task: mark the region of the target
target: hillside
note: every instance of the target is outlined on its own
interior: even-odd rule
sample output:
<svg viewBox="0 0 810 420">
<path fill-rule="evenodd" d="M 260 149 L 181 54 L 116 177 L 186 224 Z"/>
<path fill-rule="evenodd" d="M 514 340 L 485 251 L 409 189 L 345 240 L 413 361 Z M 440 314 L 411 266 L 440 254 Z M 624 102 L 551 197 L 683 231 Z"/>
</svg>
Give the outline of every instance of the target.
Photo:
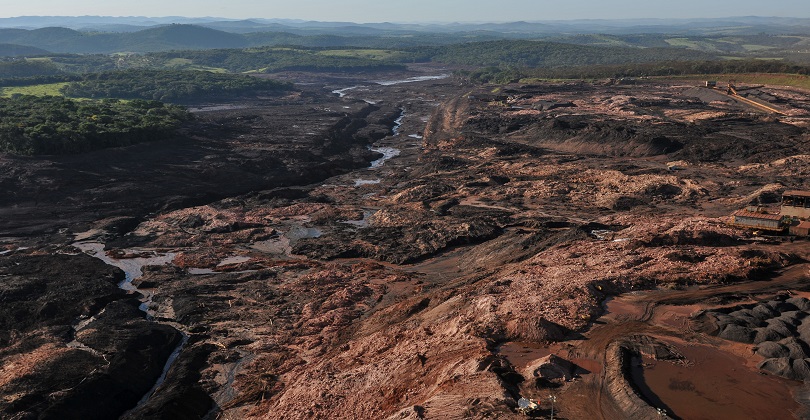
<svg viewBox="0 0 810 420">
<path fill-rule="evenodd" d="M 163 51 L 181 49 L 239 48 L 248 46 L 247 40 L 242 36 L 199 26 L 180 24 L 156 27 L 129 33 L 88 33 L 65 28 L 50 27 L 32 30 L 14 29 L 0 29 L 0 43 L 11 43 L 39 48 L 59 53 L 75 53 L 79 54 L 98 53 Z"/>
<path fill-rule="evenodd" d="M 33 47 L 14 44 L 10 44 L 2 43 L 0 46 L 0 57 L 9 57 L 28 56 L 45 55 L 50 54 L 50 52 L 39 48 Z"/>
</svg>

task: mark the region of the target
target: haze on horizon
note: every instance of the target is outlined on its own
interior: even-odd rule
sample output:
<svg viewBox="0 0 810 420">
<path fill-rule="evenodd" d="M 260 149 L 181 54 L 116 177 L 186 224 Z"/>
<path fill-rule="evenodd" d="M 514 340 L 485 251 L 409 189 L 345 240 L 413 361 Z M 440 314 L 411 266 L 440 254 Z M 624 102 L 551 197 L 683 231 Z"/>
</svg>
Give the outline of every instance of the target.
<svg viewBox="0 0 810 420">
<path fill-rule="evenodd" d="M 33 0 L 28 2 L 13 2 L 0 8 L 0 18 L 24 16 L 138 16 L 159 17 L 172 16 L 195 17 L 217 17 L 237 19 L 258 18 L 298 19 L 323 21 L 380 22 L 490 22 L 593 19 L 684 18 L 714 18 L 740 16 L 787 17 L 810 18 L 810 3 L 806 0 L 776 0 L 768 2 L 749 0 L 707 2 L 699 0 L 683 0 L 664 3 L 632 0 L 605 1 L 601 0 L 502 0 L 496 1 L 474 0 L 302 0 L 296 1 L 264 0 L 180 0 L 168 2 L 164 0 L 109 0 L 103 3 L 92 0 L 75 0 L 69 3 L 62 0 Z"/>
</svg>

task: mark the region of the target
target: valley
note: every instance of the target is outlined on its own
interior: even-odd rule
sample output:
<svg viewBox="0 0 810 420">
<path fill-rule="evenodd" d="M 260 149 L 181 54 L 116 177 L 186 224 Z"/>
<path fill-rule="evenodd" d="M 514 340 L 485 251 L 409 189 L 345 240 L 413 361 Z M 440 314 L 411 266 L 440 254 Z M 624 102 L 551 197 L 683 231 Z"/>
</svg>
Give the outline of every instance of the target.
<svg viewBox="0 0 810 420">
<path fill-rule="evenodd" d="M 807 409 L 803 382 L 760 370 L 754 344 L 726 340 L 704 313 L 747 304 L 773 306 L 771 316 L 802 311 L 810 277 L 810 248 L 806 239 L 763 236 L 727 225 L 733 212 L 752 204 L 777 209 L 782 192 L 810 186 L 810 94 L 798 88 L 759 86 L 785 115 L 774 116 L 699 85 L 700 80 L 635 80 L 632 86 L 598 80 L 476 85 L 443 67 L 426 65 L 371 75 L 286 71 L 273 76 L 295 84 L 295 90 L 276 96 L 200 105 L 172 139 L 67 156 L 0 156 L 0 198 L 0 322 L 0 411 L 14 418 L 55 418 L 66 413 L 87 418 L 523 418 L 517 407 L 521 396 L 540 403 L 534 417 L 550 415 L 552 395 L 556 418 L 655 418 L 661 408 L 672 418 L 694 418 L 731 407 L 768 416 L 804 418 Z M 764 392 L 754 398 L 733 383 L 751 384 Z M 796 323 L 787 329 L 798 336 L 805 315 L 793 313 Z M 707 385 L 703 369 L 726 382 Z M 677 384 L 654 376 L 667 368 Z M 131 279 L 130 292 L 116 286 Z"/>
</svg>

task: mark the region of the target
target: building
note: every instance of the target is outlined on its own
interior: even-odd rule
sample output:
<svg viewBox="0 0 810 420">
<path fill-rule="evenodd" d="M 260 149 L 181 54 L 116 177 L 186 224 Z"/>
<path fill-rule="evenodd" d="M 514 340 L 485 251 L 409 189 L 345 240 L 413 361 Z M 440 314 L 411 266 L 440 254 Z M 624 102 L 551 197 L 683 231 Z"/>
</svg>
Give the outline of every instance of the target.
<svg viewBox="0 0 810 420">
<path fill-rule="evenodd" d="M 806 221 L 797 221 L 790 225 L 789 232 L 791 235 L 800 236 L 810 236 L 810 222 Z"/>
<path fill-rule="evenodd" d="M 780 215 L 787 216 L 803 219 L 810 219 L 810 191 L 787 191 L 783 194 Z"/>
<path fill-rule="evenodd" d="M 782 215 L 754 212 L 747 210 L 739 210 L 733 214 L 732 225 L 738 227 L 756 229 L 777 232 L 783 232 L 787 226 L 786 222 L 788 218 Z"/>
</svg>

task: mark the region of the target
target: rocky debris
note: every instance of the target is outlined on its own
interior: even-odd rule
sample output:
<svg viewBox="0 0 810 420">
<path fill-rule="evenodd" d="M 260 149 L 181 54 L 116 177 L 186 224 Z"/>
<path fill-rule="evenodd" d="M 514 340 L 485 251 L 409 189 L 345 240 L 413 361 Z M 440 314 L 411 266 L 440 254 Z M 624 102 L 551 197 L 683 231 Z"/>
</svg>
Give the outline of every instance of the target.
<svg viewBox="0 0 810 420">
<path fill-rule="evenodd" d="M 292 251 L 296 254 L 325 259 L 365 257 L 400 264 L 418 261 L 453 246 L 480 242 L 496 237 L 500 230 L 498 224 L 490 218 L 482 217 L 478 219 L 464 219 L 460 220 L 451 218 L 434 220 L 417 223 L 412 222 L 406 226 L 380 226 L 374 221 L 381 218 L 379 211 L 375 215 L 370 227 L 354 232 L 343 231 L 320 237 L 300 240 L 293 246 Z"/>
<path fill-rule="evenodd" d="M 94 177 L 73 179 L 89 189 L 72 197 L 103 216 L 128 216 L 133 198 L 161 211 L 144 217 L 137 227 L 121 224 L 131 234 L 105 243 L 127 256 L 132 246 L 178 250 L 173 266 L 147 268 L 139 284 L 153 294 L 150 312 L 187 330 L 188 341 L 156 394 L 128 416 L 135 419 L 185 415 L 229 418 L 515 418 L 521 380 L 532 379 L 537 371 L 520 375 L 506 359 L 493 354 L 493 344 L 509 339 L 539 343 L 575 338 L 602 313 L 606 296 L 640 289 L 673 288 L 767 278 L 771 271 L 796 261 L 777 249 L 748 244 L 745 235 L 719 218 L 752 194 L 772 183 L 792 189 L 807 181 L 807 175 L 784 178 L 784 166 L 750 166 L 798 155 L 806 148 L 794 126 L 741 114 L 730 105 L 705 105 L 666 86 L 636 85 L 631 97 L 626 89 L 582 84 L 514 87 L 510 108 L 490 103 L 508 98 L 460 95 L 453 82 L 423 86 L 363 86 L 362 93 L 379 95 L 379 110 L 353 99 L 321 98 L 314 94 L 286 106 L 218 112 L 201 117 L 205 135 L 188 128 L 196 142 L 174 144 L 188 156 L 178 160 L 175 152 L 144 166 L 144 173 L 159 167 L 161 185 L 152 197 L 140 194 L 142 186 L 126 184 L 128 195 L 119 194 L 116 180 L 99 188 Z M 803 337 L 810 335 L 802 310 L 806 302 L 782 300 L 710 315 L 741 340 L 763 340 L 758 347 L 774 359 L 804 360 Z M 635 337 L 610 350 L 605 382 L 625 418 L 656 418 L 626 379 L 627 356 L 643 354 L 662 359 L 678 359 L 677 351 L 647 338 Z M 19 349 L 16 366 L 52 357 L 84 374 L 102 361 L 87 350 L 65 349 L 56 341 Z M 401 133 L 423 133 L 425 137 L 388 136 L 380 144 L 403 152 L 380 168 L 340 176 L 376 156 L 365 148 L 370 139 L 379 138 L 402 107 L 407 110 Z M 111 350 L 110 318 L 101 315 L 77 334 L 101 351 Z M 62 164 L 106 176 L 108 170 L 80 159 Z M 28 189 L 17 181 L 46 167 L 29 172 L 18 168 L 1 185 Z M 171 339 L 169 330 L 150 331 L 122 321 L 132 333 Z M 538 101 L 576 104 L 550 110 L 530 108 Z M 566 379 L 567 364 L 559 361 L 549 375 Z M 19 201 L 0 195 L 4 203 L 26 203 L 34 192 L 23 192 Z M 680 171 L 669 171 L 665 162 L 688 161 Z M 114 305 L 109 313 L 129 314 L 133 306 Z M 35 232 L 33 218 L 12 223 Z M 135 148 L 133 156 L 146 162 L 154 156 Z M 800 375 L 804 365 L 790 361 L 790 370 Z M 194 191 L 224 191 L 227 199 Z M 0 332 L 0 341 L 10 342 L 19 336 Z M 20 294 L 36 302 L 37 290 Z M 436 109 L 422 132 L 423 119 Z M 606 398 L 598 408 L 613 406 Z"/>
<path fill-rule="evenodd" d="M 193 206 L 265 188 L 269 185 L 307 184 L 365 166 L 379 155 L 368 150 L 367 146 L 380 137 L 377 132 L 388 132 L 400 110 L 358 102 L 347 105 L 335 98 L 330 105 L 344 112 L 331 111 L 323 100 L 304 95 L 295 101 L 271 97 L 243 108 L 201 113 L 177 138 L 72 156 L 27 158 L 8 156 L 0 161 L 0 197 L 13 197 L 12 201 L 0 202 L 0 209 L 8 216 L 0 219 L 0 234 L 26 234 L 47 229 L 53 232 L 66 227 L 79 232 L 96 219 L 107 217 L 118 222 L 100 224 L 112 233 L 123 234 L 133 227 L 132 218 L 139 219 L 149 213 Z M 60 209 L 58 224 L 50 211 Z M 322 106 L 312 107 L 316 99 Z"/>
<path fill-rule="evenodd" d="M 530 363 L 523 372 L 524 377 L 530 379 L 534 379 L 539 386 L 543 386 L 549 383 L 570 381 L 576 377 L 576 373 L 579 368 L 574 364 L 569 361 L 552 354 Z"/>
<path fill-rule="evenodd" d="M 124 415 L 122 419 L 195 419 L 204 418 L 214 406 L 214 401 L 200 383 L 201 372 L 207 364 L 210 354 L 215 351 L 215 346 L 211 344 L 200 343 L 203 337 L 195 336 L 190 338 L 181 354 L 167 373 L 166 379 L 161 386 L 155 390 L 153 396 L 142 405 Z"/>
<path fill-rule="evenodd" d="M 5 333 L 0 336 L 0 411 L 11 418 L 116 418 L 133 407 L 152 386 L 160 375 L 166 360 L 180 341 L 180 334 L 172 328 L 146 321 L 138 308 L 139 302 L 119 289 L 116 284 L 124 278 L 123 272 L 87 255 L 17 255 L 0 257 L 0 322 Z"/>
<path fill-rule="evenodd" d="M 810 299 L 799 297 L 786 298 L 783 294 L 774 299 L 764 302 L 708 311 L 701 314 L 700 318 L 709 320 L 710 326 L 719 337 L 733 341 L 756 344 L 753 350 L 766 359 L 760 363 L 759 368 L 768 372 L 791 379 L 802 380 L 810 380 L 810 369 L 804 359 L 810 357 L 810 321 L 808 309 L 810 306 Z"/>
</svg>

